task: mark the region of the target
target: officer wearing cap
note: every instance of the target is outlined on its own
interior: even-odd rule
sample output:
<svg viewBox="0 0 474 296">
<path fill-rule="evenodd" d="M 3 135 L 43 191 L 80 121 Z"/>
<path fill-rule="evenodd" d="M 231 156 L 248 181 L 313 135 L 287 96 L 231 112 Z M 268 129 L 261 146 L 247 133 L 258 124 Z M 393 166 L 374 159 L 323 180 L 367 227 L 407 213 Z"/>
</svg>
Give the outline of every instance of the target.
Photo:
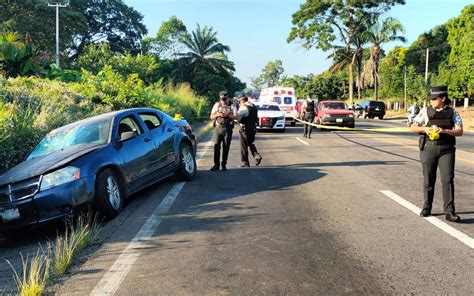
<svg viewBox="0 0 474 296">
<path fill-rule="evenodd" d="M 462 136 L 463 132 L 463 126 L 461 117 L 457 111 L 449 106 L 448 92 L 446 86 L 437 86 L 431 88 L 430 95 L 430 105 L 423 108 L 415 118 L 414 123 L 411 127 L 411 131 L 420 134 L 420 157 L 422 165 L 424 178 L 423 191 L 424 189 L 424 204 L 420 216 L 425 217 L 429 216 L 431 212 L 434 195 L 437 169 L 439 166 L 441 177 L 442 191 L 444 206 L 445 217 L 447 221 L 454 222 L 458 222 L 462 219 L 455 213 L 454 196 L 454 176 L 456 141 L 455 137 Z"/>
<path fill-rule="evenodd" d="M 220 100 L 214 104 L 211 112 L 210 119 L 214 121 L 214 133 L 213 137 L 214 145 L 214 166 L 209 170 L 216 171 L 220 169 L 226 171 L 227 160 L 232 137 L 233 120 L 237 118 L 237 111 L 234 105 L 230 104 L 227 91 L 221 91 L 219 94 Z M 222 162 L 220 158 L 221 152 L 221 145 L 222 147 Z"/>
<path fill-rule="evenodd" d="M 240 105 L 238 115 L 240 126 L 239 134 L 240 134 L 241 153 L 241 157 L 242 163 L 241 167 L 250 167 L 248 153 L 249 148 L 255 160 L 257 166 L 261 163 L 262 157 L 257 151 L 257 149 L 254 144 L 256 132 L 256 124 L 258 121 L 258 111 L 256 106 L 250 102 L 246 96 L 242 96 L 239 100 Z"/>
</svg>

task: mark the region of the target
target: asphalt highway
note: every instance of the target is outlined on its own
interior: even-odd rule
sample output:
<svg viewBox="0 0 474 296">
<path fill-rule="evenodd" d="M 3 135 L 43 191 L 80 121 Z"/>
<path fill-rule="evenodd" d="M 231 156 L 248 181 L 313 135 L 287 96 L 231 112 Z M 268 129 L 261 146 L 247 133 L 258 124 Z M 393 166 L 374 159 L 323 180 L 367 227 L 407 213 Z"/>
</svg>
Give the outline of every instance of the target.
<svg viewBox="0 0 474 296">
<path fill-rule="evenodd" d="M 287 127 L 286 133 L 263 132 L 257 134 L 256 144 L 263 157 L 262 165 L 240 168 L 238 133 L 234 133 L 227 172 L 209 172 L 212 162 L 210 135 L 199 145 L 199 172 L 193 181 L 179 184 L 172 177 L 133 196 L 121 215 L 104 226 L 104 244 L 79 265 L 63 280 L 54 286 L 53 292 L 62 295 L 206 295 L 305 294 L 309 295 L 370 294 L 448 294 L 471 295 L 474 290 L 474 135 L 469 133 L 459 139 L 456 164 L 456 207 L 463 220 L 460 224 L 446 222 L 442 213 L 441 185 L 438 181 L 432 218 L 420 218 L 415 211 L 422 206 L 422 174 L 416 135 L 355 132 L 313 131 L 313 139 L 303 139 L 301 124 L 293 128 Z M 15 242 L 0 239 L 0 286 L 8 287 L 7 270 L 2 259 L 18 258 L 18 251 L 29 251 L 39 241 L 52 232 L 49 228 L 44 232 L 36 232 L 26 239 Z M 402 122 L 394 120 L 358 120 L 357 126 L 365 128 L 404 126 Z"/>
</svg>

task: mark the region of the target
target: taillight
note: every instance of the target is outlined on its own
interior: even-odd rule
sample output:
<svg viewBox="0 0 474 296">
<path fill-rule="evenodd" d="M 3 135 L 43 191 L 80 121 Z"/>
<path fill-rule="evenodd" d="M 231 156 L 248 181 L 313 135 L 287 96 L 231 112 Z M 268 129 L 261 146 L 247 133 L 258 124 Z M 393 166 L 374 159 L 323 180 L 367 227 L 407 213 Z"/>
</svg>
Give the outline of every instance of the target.
<svg viewBox="0 0 474 296">
<path fill-rule="evenodd" d="M 270 120 L 270 118 L 268 117 L 262 117 L 261 121 L 264 122 L 269 122 Z"/>
</svg>

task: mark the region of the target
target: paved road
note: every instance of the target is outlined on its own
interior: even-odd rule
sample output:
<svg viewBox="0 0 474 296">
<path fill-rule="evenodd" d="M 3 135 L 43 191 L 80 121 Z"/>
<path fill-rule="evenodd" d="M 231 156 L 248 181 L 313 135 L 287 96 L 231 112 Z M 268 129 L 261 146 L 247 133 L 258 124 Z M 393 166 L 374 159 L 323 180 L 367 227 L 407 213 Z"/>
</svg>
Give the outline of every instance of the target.
<svg viewBox="0 0 474 296">
<path fill-rule="evenodd" d="M 471 294 L 474 289 L 474 250 L 467 245 L 474 236 L 474 153 L 473 135 L 462 138 L 459 143 L 456 177 L 457 208 L 465 223 L 451 226 L 465 235 L 464 243 L 434 225 L 443 220 L 441 196 L 437 193 L 434 208 L 435 218 L 427 221 L 388 197 L 395 195 L 419 207 L 422 203 L 421 170 L 415 138 L 411 135 L 378 134 L 363 132 L 315 132 L 312 140 L 300 138 L 301 127 L 287 129 L 286 133 L 258 133 L 257 145 L 264 158 L 261 167 L 239 168 L 238 136 L 234 135 L 228 172 L 211 172 L 207 170 L 212 164 L 212 151 L 204 153 L 196 179 L 182 186 L 177 186 L 172 178 L 134 196 L 121 216 L 105 225 L 106 243 L 54 290 L 59 294 L 83 295 L 93 292 L 114 292 L 118 295 L 143 294 L 351 294 Z M 396 121 L 358 121 L 360 127 L 402 126 Z M 29 240 L 14 246 L 0 240 L 0 248 L 9 254 L 33 243 Z M 136 235 L 144 225 L 153 225 L 149 236 Z M 179 193 L 171 206 L 174 197 L 168 194 L 170 189 Z M 151 223 L 149 218 L 158 206 L 158 214 Z M 200 147 L 200 155 L 205 152 L 204 142 Z"/>
</svg>

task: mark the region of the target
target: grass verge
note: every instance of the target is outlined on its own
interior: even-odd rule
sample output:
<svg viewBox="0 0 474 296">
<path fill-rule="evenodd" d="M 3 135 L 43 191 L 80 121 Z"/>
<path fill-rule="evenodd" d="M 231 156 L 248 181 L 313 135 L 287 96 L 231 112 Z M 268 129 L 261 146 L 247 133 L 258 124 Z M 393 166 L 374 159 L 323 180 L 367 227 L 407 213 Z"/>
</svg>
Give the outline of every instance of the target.
<svg viewBox="0 0 474 296">
<path fill-rule="evenodd" d="M 47 252 L 42 251 L 41 245 L 34 257 L 30 258 L 27 256 L 25 259 L 21 253 L 22 263 L 22 271 L 20 275 L 11 263 L 7 261 L 13 271 L 19 295 L 42 295 L 49 281 L 51 275 L 57 278 L 61 277 L 68 269 L 72 265 L 74 257 L 76 256 L 88 246 L 99 242 L 99 237 L 102 227 L 100 222 L 91 211 L 86 214 L 80 216 L 68 225 L 63 234 L 57 236 L 54 242 L 48 244 Z"/>
</svg>

